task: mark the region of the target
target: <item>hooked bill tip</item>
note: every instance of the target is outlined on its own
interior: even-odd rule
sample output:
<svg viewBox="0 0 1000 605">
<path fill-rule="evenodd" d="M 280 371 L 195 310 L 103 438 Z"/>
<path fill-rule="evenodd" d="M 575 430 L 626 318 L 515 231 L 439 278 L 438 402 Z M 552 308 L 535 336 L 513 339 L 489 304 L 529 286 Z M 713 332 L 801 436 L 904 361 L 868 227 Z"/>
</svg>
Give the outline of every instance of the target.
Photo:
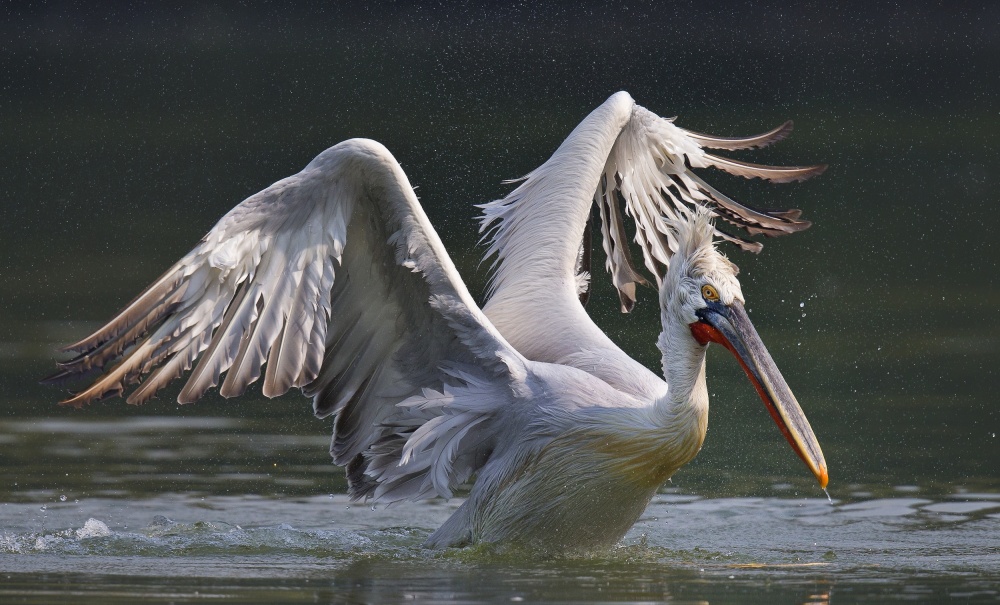
<svg viewBox="0 0 1000 605">
<path fill-rule="evenodd" d="M 828 484 L 829 479 L 827 470 L 824 466 L 824 468 L 820 469 L 818 476 L 817 474 L 817 479 L 821 488 L 825 490 Z"/>
</svg>

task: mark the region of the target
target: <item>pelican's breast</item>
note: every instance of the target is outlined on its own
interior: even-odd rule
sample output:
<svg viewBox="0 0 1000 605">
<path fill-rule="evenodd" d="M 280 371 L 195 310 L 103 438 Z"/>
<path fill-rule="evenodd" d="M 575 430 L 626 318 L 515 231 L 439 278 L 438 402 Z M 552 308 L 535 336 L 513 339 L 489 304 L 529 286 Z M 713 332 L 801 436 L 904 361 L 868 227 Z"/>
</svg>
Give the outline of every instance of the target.
<svg viewBox="0 0 1000 605">
<path fill-rule="evenodd" d="M 665 434 L 651 430 L 640 431 L 631 438 L 616 432 L 580 430 L 568 432 L 552 441 L 513 478 L 490 495 L 478 513 L 474 531 L 478 540 L 486 542 L 515 542 L 549 550 L 607 548 L 619 541 L 639 518 L 658 489 L 675 471 L 698 452 L 704 432 L 688 436 L 680 447 Z"/>
</svg>

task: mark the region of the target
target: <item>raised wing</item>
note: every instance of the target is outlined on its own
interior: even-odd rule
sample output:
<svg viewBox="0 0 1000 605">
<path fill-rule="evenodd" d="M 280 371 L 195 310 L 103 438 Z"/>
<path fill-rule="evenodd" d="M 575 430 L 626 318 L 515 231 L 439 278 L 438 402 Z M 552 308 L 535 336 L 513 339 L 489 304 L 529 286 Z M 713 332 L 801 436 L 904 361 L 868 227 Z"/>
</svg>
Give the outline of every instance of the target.
<svg viewBox="0 0 1000 605">
<path fill-rule="evenodd" d="M 619 293 L 622 311 L 631 311 L 636 299 L 636 285 L 648 282 L 632 261 L 623 213 L 635 218 L 635 236 L 647 268 L 659 286 L 677 244 L 673 226 L 686 220 L 693 206 L 701 206 L 752 234 L 780 235 L 808 228 L 797 211 L 758 211 L 736 202 L 702 180 L 692 169 L 713 166 L 738 175 L 780 181 L 798 180 L 823 172 L 824 166 L 785 168 L 756 166 L 707 154 L 703 147 L 730 149 L 764 146 L 779 140 L 790 132 L 790 123 L 758 136 L 741 139 L 720 138 L 687 131 L 637 105 L 627 93 L 618 92 L 585 118 L 542 166 L 529 173 L 507 197 L 484 205 L 480 229 L 490 241 L 487 257 L 495 255 L 490 294 L 483 311 L 512 346 L 528 359 L 572 366 L 596 376 L 621 391 L 645 399 L 661 397 L 668 387 L 663 380 L 627 355 L 593 321 L 580 304 L 588 285 L 591 214 L 599 215 L 607 268 Z M 720 231 L 717 235 L 754 252 L 762 245 Z"/>
<path fill-rule="evenodd" d="M 94 334 L 67 348 L 78 356 L 62 364 L 54 380 L 99 374 L 92 385 L 63 402 L 73 406 L 124 393 L 132 384 L 141 383 L 128 397 L 129 403 L 143 403 L 197 362 L 177 400 L 192 403 L 216 385 L 225 398 L 239 395 L 264 372 L 263 393 L 272 398 L 298 386 L 313 399 L 317 416 L 335 415 L 332 453 L 336 463 L 347 467 L 353 497 L 379 496 L 388 500 L 450 494 L 451 487 L 466 480 L 484 460 L 493 438 L 488 420 L 498 407 L 510 404 L 525 375 L 524 359 L 506 343 L 473 301 L 416 198 L 403 171 L 385 148 L 370 140 L 350 140 L 324 151 L 299 173 L 278 182 L 234 207 L 191 251 L 113 319 Z"/>
<path fill-rule="evenodd" d="M 721 138 L 685 130 L 634 103 L 627 93 L 619 92 L 590 114 L 570 135 L 547 162 L 524 177 L 523 182 L 505 198 L 485 205 L 481 229 L 492 238 L 488 254 L 496 256 L 491 296 L 498 296 L 506 287 L 518 291 L 528 278 L 540 283 L 550 283 L 556 274 L 576 273 L 581 239 L 593 204 L 598 208 L 608 270 L 619 293 L 623 311 L 630 311 L 636 301 L 635 284 L 647 283 L 632 261 L 621 208 L 636 220 L 635 239 L 642 252 L 645 265 L 659 286 L 671 256 L 677 245 L 672 225 L 686 218 L 692 205 L 707 206 L 713 214 L 753 235 L 777 236 L 804 230 L 811 224 L 799 218 L 799 210 L 775 211 L 756 210 L 733 200 L 704 181 L 691 169 L 711 166 L 739 176 L 782 182 L 800 181 L 824 172 L 826 166 L 776 167 L 746 163 L 706 153 L 704 148 L 739 149 L 765 146 L 785 138 L 791 131 L 791 121 L 765 134 L 744 138 Z M 761 249 L 761 243 L 718 231 L 718 236 L 754 253 Z M 558 229 L 562 232 L 560 245 L 537 245 Z"/>
</svg>

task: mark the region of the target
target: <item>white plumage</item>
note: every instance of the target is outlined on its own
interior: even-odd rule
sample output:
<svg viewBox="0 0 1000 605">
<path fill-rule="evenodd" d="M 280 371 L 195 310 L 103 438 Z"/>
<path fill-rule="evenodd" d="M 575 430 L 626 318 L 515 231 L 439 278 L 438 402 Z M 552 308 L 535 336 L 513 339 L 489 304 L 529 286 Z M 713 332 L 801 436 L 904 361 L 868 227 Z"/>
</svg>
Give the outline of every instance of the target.
<svg viewBox="0 0 1000 605">
<path fill-rule="evenodd" d="M 102 329 L 66 349 L 77 353 L 52 380 L 99 373 L 93 384 L 64 402 L 74 406 L 121 393 L 141 380 L 127 401 L 139 404 L 194 366 L 177 400 L 193 402 L 217 385 L 223 397 L 237 396 L 264 373 L 263 394 L 274 398 L 297 386 L 312 399 L 317 417 L 335 415 L 332 458 L 346 467 L 352 496 L 385 502 L 451 495 L 458 486 L 474 480 L 468 499 L 427 541 L 432 547 L 484 541 L 525 543 L 551 550 L 608 546 L 622 537 L 666 478 L 697 454 L 705 434 L 708 402 L 703 363 L 707 342 L 721 342 L 737 355 L 791 444 L 825 486 L 826 466 L 810 427 L 746 318 L 735 268 L 713 246 L 715 235 L 754 250 L 760 245 L 716 230 L 710 219 L 714 214 L 754 234 L 779 235 L 807 228 L 796 212 L 759 212 L 736 203 L 706 184 L 690 169 L 711 166 L 741 175 L 784 181 L 807 178 L 823 168 L 772 168 L 710 156 L 702 147 L 734 149 L 765 145 L 786 136 L 790 123 L 756 138 L 726 139 L 685 131 L 635 104 L 626 93 L 617 93 L 585 119 L 545 164 L 530 173 L 506 198 L 484 205 L 483 227 L 492 237 L 488 252 L 497 262 L 485 310 L 475 304 L 393 156 L 375 141 L 352 139 L 324 151 L 297 174 L 280 181 L 234 207 L 191 251 Z M 588 274 L 585 232 L 593 204 L 598 205 L 607 264 L 626 311 L 635 303 L 635 284 L 647 283 L 631 261 L 619 197 L 636 224 L 635 239 L 660 294 L 663 328 L 659 340 L 666 382 L 630 358 L 593 323 L 579 302 Z"/>
</svg>

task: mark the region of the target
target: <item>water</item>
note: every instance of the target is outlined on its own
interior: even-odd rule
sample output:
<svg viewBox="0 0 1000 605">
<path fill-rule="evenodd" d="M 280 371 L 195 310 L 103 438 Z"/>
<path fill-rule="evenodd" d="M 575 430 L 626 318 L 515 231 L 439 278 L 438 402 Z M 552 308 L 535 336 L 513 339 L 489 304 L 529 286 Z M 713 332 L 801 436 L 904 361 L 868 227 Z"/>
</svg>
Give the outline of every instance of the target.
<svg viewBox="0 0 1000 605">
<path fill-rule="evenodd" d="M 717 600 L 762 589 L 782 599 L 821 602 L 876 593 L 879 601 L 953 597 L 1000 600 L 1000 550 L 993 537 L 1000 526 L 1000 497 L 994 494 L 972 494 L 945 500 L 905 498 L 829 504 L 823 499 L 730 498 L 708 499 L 667 493 L 657 497 L 620 548 L 589 557 L 534 560 L 481 550 L 429 553 L 419 544 L 456 507 L 457 503 L 407 504 L 385 509 L 351 505 L 344 496 L 269 498 L 236 496 L 196 497 L 178 494 L 131 500 L 96 498 L 66 505 L 9 504 L 3 507 L 4 528 L 0 538 L 0 565 L 8 581 L 0 589 L 0 599 L 22 596 L 33 581 L 72 586 L 85 571 L 105 570 L 95 586 L 78 589 L 83 597 L 181 599 L 196 594 L 244 598 L 298 600 L 310 597 L 378 602 L 416 598 L 459 601 L 572 600 L 601 596 L 599 600 Z M 294 581 L 298 594 L 287 592 Z"/>
<path fill-rule="evenodd" d="M 1000 493 L 958 493 L 930 496 L 916 486 L 896 486 L 892 498 L 844 497 L 829 501 L 814 489 L 794 496 L 787 482 L 766 486 L 771 495 L 759 497 L 707 497 L 680 487 L 666 487 L 619 546 L 611 551 L 564 558 L 498 551 L 484 547 L 439 552 L 422 549 L 421 542 L 460 505 L 460 499 L 372 507 L 347 501 L 339 471 L 326 463 L 324 434 L 292 436 L 273 432 L 275 422 L 227 418 L 136 417 L 123 419 L 62 421 L 42 418 L 0 423 L 6 446 L 16 451 L 33 450 L 36 458 L 2 471 L 5 491 L 0 514 L 0 602 L 45 602 L 55 594 L 97 602 L 179 602 L 209 598 L 272 601 L 391 602 L 410 599 L 459 601 L 600 601 L 743 602 L 776 598 L 783 602 L 874 601 L 957 598 L 990 602 L 1000 598 Z M 24 480 L 54 467 L 64 472 L 47 480 L 48 489 Z"/>
<path fill-rule="evenodd" d="M 0 97 L 0 417 L 0 602 L 180 602 L 220 598 L 243 602 L 484 601 L 798 603 L 914 601 L 995 602 L 1000 599 L 1000 405 L 1000 336 L 995 319 L 1000 302 L 996 151 L 1000 133 L 996 7 L 909 2 L 905 11 L 798 2 L 739 11 L 724 3 L 661 6 L 587 1 L 571 13 L 525 6 L 389 6 L 354 10 L 339 2 L 323 13 L 271 4 L 252 13 L 192 2 L 168 10 L 136 4 L 105 15 L 69 6 L 14 8 L 0 22 L 4 43 Z M 54 406 L 62 392 L 36 385 L 53 367 L 56 347 L 87 334 L 182 255 L 237 201 L 298 170 L 321 150 L 348 137 L 367 136 L 383 142 L 401 162 L 473 294 L 482 293 L 487 274 L 478 257 L 473 206 L 509 191 L 499 181 L 523 174 L 543 161 L 583 116 L 619 88 L 687 128 L 723 135 L 759 132 L 793 117 L 796 133 L 778 146 L 734 155 L 755 163 L 830 163 L 824 176 L 802 184 L 775 186 L 704 171 L 721 191 L 760 207 L 799 207 L 815 225 L 805 233 L 767 242 L 760 257 L 727 251 L 737 264 L 752 319 L 815 429 L 830 467 L 829 501 L 781 437 L 740 370 L 725 351 L 709 351 L 710 422 L 704 450 L 667 485 L 619 549 L 586 557 L 544 559 L 481 549 L 429 553 L 418 546 L 459 502 L 427 502 L 384 508 L 347 504 L 343 474 L 328 461 L 329 423 L 313 420 L 306 401 L 293 394 L 267 403 L 254 388 L 245 398 L 177 408 L 169 393 L 139 409 L 112 400 L 79 412 Z M 635 314 L 623 319 L 607 278 L 598 271 L 588 312 L 627 352 L 656 369 L 658 318 L 653 292 L 643 290 Z"/>
</svg>

